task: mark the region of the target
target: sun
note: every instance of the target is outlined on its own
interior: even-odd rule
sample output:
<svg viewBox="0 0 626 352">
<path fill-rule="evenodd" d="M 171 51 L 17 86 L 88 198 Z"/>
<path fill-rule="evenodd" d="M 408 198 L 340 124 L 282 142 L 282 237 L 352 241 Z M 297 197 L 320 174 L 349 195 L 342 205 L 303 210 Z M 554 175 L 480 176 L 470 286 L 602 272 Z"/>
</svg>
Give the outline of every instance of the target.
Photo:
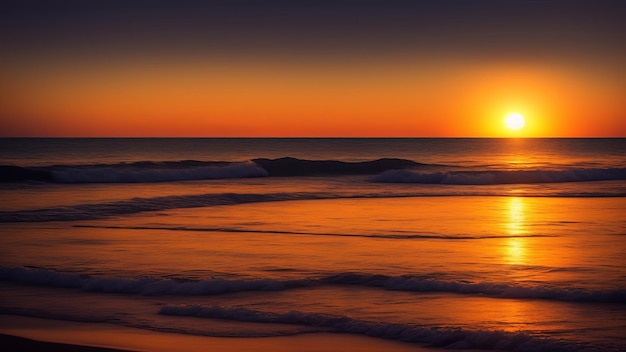
<svg viewBox="0 0 626 352">
<path fill-rule="evenodd" d="M 505 117 L 504 122 L 507 128 L 511 130 L 519 130 L 524 127 L 525 123 L 525 120 L 523 116 L 519 113 L 510 113 Z"/>
</svg>

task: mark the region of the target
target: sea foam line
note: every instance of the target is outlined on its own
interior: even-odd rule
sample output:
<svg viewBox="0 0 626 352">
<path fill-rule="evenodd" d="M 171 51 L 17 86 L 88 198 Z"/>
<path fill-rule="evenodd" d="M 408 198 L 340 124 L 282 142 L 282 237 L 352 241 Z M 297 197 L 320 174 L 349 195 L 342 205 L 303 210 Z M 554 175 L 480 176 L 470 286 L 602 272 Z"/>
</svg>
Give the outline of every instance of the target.
<svg viewBox="0 0 626 352">
<path fill-rule="evenodd" d="M 53 287 L 81 289 L 87 291 L 110 293 L 119 293 L 149 295 L 206 295 L 247 291 L 275 291 L 285 289 L 290 282 L 269 279 L 247 280 L 221 279 L 211 279 L 196 281 L 167 279 L 145 278 L 134 279 L 124 278 L 101 278 L 47 270 L 16 267 L 1 267 L 0 272 L 0 280 L 28 284 Z"/>
<path fill-rule="evenodd" d="M 469 185 L 525 184 L 601 181 L 614 180 L 626 180 L 626 168 L 573 168 L 562 170 L 505 170 L 459 171 L 435 172 L 423 172 L 415 170 L 389 170 L 375 176 L 371 177 L 371 181 L 385 183 L 409 183 L 432 184 Z"/>
<path fill-rule="evenodd" d="M 321 236 L 334 237 L 376 238 L 383 239 L 405 240 L 426 239 L 457 240 L 476 240 L 487 239 L 510 238 L 533 238 L 560 237 L 556 235 L 533 234 L 499 235 L 442 235 L 425 233 L 387 234 L 366 234 L 344 233 L 312 232 L 249 229 L 227 228 L 190 227 L 180 226 L 126 226 L 104 225 L 74 225 L 74 227 L 81 228 L 123 229 L 126 230 L 156 230 L 179 231 L 202 232 L 250 233 L 259 234 L 286 235 Z"/>
<path fill-rule="evenodd" d="M 588 290 L 580 288 L 561 288 L 538 285 L 532 286 L 514 283 L 472 282 L 443 280 L 414 276 L 396 276 L 355 273 L 341 273 L 324 277 L 312 277 L 285 280 L 261 278 L 255 279 L 225 279 L 215 278 L 204 280 L 165 279 L 151 278 L 102 278 L 48 270 L 17 267 L 0 267 L 0 280 L 25 284 L 79 289 L 87 291 L 149 295 L 205 295 L 249 291 L 277 291 L 305 287 L 312 287 L 326 285 L 351 285 L 373 287 L 394 291 L 423 292 L 440 292 L 483 296 L 502 299 L 538 299 L 573 302 L 588 302 L 626 304 L 626 289 L 608 290 Z"/>
<path fill-rule="evenodd" d="M 144 162 L 94 165 L 60 165 L 41 167 L 24 167 L 9 165 L 0 165 L 0 182 L 16 182 L 35 181 L 65 183 L 143 183 L 256 177 L 368 175 L 375 175 L 370 178 L 372 182 L 471 185 L 522 184 L 598 181 L 611 180 L 626 180 L 626 168 L 579 168 L 572 167 L 560 170 L 547 169 L 499 170 L 488 169 L 474 170 L 457 166 L 426 164 L 404 159 L 388 158 L 358 162 L 351 162 L 336 160 L 306 160 L 287 157 L 275 159 L 258 158 L 245 162 L 195 161 L 189 160 L 173 162 Z"/>
<path fill-rule="evenodd" d="M 65 183 L 142 183 L 195 180 L 280 176 L 351 175 L 369 175 L 391 170 L 409 168 L 417 168 L 426 165 L 409 160 L 388 158 L 358 162 L 350 162 L 335 160 L 306 160 L 286 157 L 275 159 L 258 158 L 245 162 L 202 161 L 187 160 L 168 162 L 153 162 L 149 161 L 128 163 L 85 165 L 60 165 L 40 167 L 24 167 L 9 165 L 0 165 L 0 182 L 16 182 L 35 181 Z"/>
<path fill-rule="evenodd" d="M 311 313 L 296 311 L 280 313 L 243 308 L 216 306 L 182 305 L 167 305 L 160 308 L 159 314 L 174 316 L 186 316 L 260 323 L 292 324 L 326 328 L 336 332 L 358 334 L 385 339 L 424 344 L 435 347 L 441 347 L 455 349 L 466 349 L 473 348 L 515 351 L 557 351 L 561 352 L 577 350 L 576 346 L 554 339 L 534 337 L 525 333 L 488 330 L 471 330 L 458 328 L 436 327 L 420 327 L 415 325 L 381 322 L 372 322 L 356 319 L 346 316 L 341 316 L 319 313 Z"/>
<path fill-rule="evenodd" d="M 267 171 L 254 162 L 236 162 L 232 163 L 222 162 L 179 161 L 181 162 L 145 162 L 92 165 L 61 165 L 42 167 L 22 167 L 7 165 L 0 165 L 0 182 L 13 182 L 36 181 L 64 183 L 145 183 L 216 179 L 263 177 L 269 176 Z"/>
<path fill-rule="evenodd" d="M 140 197 L 124 200 L 100 203 L 80 204 L 37 209 L 10 211 L 0 211 L 0 223 L 13 222 L 36 222 L 89 220 L 103 219 L 115 216 L 133 214 L 142 212 L 174 209 L 204 207 L 253 203 L 304 200 L 341 199 L 371 199 L 394 198 L 438 197 L 461 196 L 508 196 L 503 194 L 480 190 L 460 192 L 456 190 L 449 190 L 442 193 L 437 193 L 417 191 L 384 192 L 364 193 L 336 192 L 250 193 L 216 193 L 168 196 L 145 198 Z M 514 196 L 535 197 L 621 197 L 626 196 L 624 193 L 600 193 L 596 192 L 588 193 L 577 192 L 567 192 L 544 194 L 523 194 Z"/>
<path fill-rule="evenodd" d="M 67 168 L 51 171 L 52 177 L 56 182 L 63 183 L 141 183 L 164 182 L 196 180 L 239 178 L 266 177 L 269 173 L 254 163 L 248 162 L 246 163 L 235 163 L 219 166 L 204 166 L 185 168 L 171 168 L 167 169 L 157 168 L 145 168 L 129 170 L 111 167 L 78 168 Z"/>
<path fill-rule="evenodd" d="M 0 212 L 0 222 L 34 222 L 57 221 L 90 220 L 106 218 L 111 216 L 131 214 L 148 211 L 153 211 L 182 208 L 190 208 L 223 205 L 230 205 L 263 202 L 269 202 L 293 200 L 307 200 L 331 198 L 337 197 L 332 195 L 323 193 L 303 193 L 240 194 L 236 193 L 206 194 L 154 197 L 150 198 L 134 198 L 126 200 L 93 204 L 83 204 L 31 210 L 25 210 L 10 212 Z"/>
</svg>

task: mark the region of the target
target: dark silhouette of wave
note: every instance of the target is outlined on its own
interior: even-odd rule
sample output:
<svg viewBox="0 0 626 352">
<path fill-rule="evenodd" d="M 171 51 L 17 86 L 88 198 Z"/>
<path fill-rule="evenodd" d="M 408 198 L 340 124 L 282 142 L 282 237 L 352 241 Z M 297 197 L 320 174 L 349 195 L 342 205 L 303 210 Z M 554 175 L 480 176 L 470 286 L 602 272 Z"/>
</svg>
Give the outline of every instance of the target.
<svg viewBox="0 0 626 352">
<path fill-rule="evenodd" d="M 191 160 L 167 162 L 145 162 L 87 165 L 60 165 L 40 167 L 23 167 L 7 165 L 0 165 L 0 182 L 26 182 L 31 181 L 61 183 L 141 183 L 260 177 L 295 177 L 318 176 L 369 175 L 371 182 L 469 185 L 523 184 L 536 183 L 580 182 L 612 180 L 626 180 L 626 168 L 574 168 L 559 170 L 495 170 L 491 169 L 451 171 L 449 166 L 425 164 L 405 159 L 387 158 L 369 161 L 353 162 L 334 160 L 306 160 L 286 157 L 275 159 L 260 158 L 245 162 L 195 161 Z"/>
<path fill-rule="evenodd" d="M 612 180 L 626 180 L 626 168 L 577 168 L 561 170 L 513 170 L 509 171 L 493 170 L 471 171 L 421 172 L 414 170 L 394 170 L 384 172 L 371 178 L 373 182 L 392 183 L 446 184 L 457 185 L 486 185 L 509 184 L 551 183 L 601 181 Z"/>
<path fill-rule="evenodd" d="M 217 179 L 257 177 L 268 176 L 267 172 L 256 164 L 250 162 L 236 163 L 214 162 L 182 161 L 180 162 L 165 162 L 161 163 L 147 162 L 89 165 L 61 165 L 45 167 L 34 167 L 0 166 L 0 182 L 15 182 L 36 181 L 62 183 L 141 183 L 164 182 L 194 180 Z"/>
<path fill-rule="evenodd" d="M 51 172 L 44 170 L 46 169 L 28 168 L 15 166 L 5 165 L 0 165 L 0 182 L 14 182 L 35 181 L 54 182 L 54 178 Z"/>
<path fill-rule="evenodd" d="M 306 160 L 287 157 L 276 159 L 253 159 L 254 162 L 264 168 L 270 176 L 304 176 L 327 175 L 370 175 L 379 173 L 390 170 L 417 168 L 426 165 L 409 160 L 390 158 L 385 158 L 371 161 L 359 162 L 349 162 L 334 160 Z"/>
<path fill-rule="evenodd" d="M 414 197 L 449 196 L 461 195 L 470 196 L 502 196 L 507 194 L 495 192 L 483 192 L 479 190 L 458 193 L 454 190 L 448 190 L 435 194 L 417 191 L 381 192 L 369 193 L 339 192 L 304 192 L 262 193 L 214 193 L 140 198 L 140 197 L 122 200 L 99 203 L 88 203 L 27 210 L 7 211 L 0 211 L 0 223 L 13 222 L 38 222 L 88 220 L 103 219 L 115 216 L 133 214 L 143 212 L 188 208 L 207 207 L 223 205 L 235 205 L 252 203 L 305 200 L 365 198 L 374 199 Z M 607 192 L 593 192 L 567 191 L 552 193 L 546 195 L 529 193 L 524 196 L 577 197 L 621 197 L 625 195 L 618 190 Z M 427 238 L 429 234 L 414 234 L 414 238 Z M 386 234 L 380 237 L 390 238 Z"/>
<path fill-rule="evenodd" d="M 425 165 L 413 161 L 401 159 L 383 159 L 361 162 L 347 162 L 335 160 L 305 160 L 287 157 L 276 159 L 257 159 L 247 162 L 194 161 L 190 160 L 170 162 L 144 162 L 109 164 L 83 165 L 60 165 L 41 167 L 22 167 L 6 165 L 0 165 L 0 182 L 16 182 L 35 181 L 65 183 L 140 183 L 214 179 L 278 176 L 310 176 L 333 175 L 371 175 L 390 170 L 410 168 L 415 168 Z"/>
<path fill-rule="evenodd" d="M 554 352 L 577 351 L 579 347 L 570 343 L 556 339 L 536 337 L 522 332 L 510 332 L 498 330 L 477 330 L 463 329 L 456 327 L 426 327 L 417 325 L 385 322 L 374 322 L 352 318 L 348 316 L 319 313 L 294 311 L 284 312 L 274 312 L 238 307 L 187 305 L 165 305 L 159 311 L 160 315 L 181 316 L 273 324 L 289 324 L 323 328 L 336 332 L 356 334 L 385 339 L 424 344 L 429 346 L 453 349 L 474 349 L 508 351 L 535 351 Z"/>
<path fill-rule="evenodd" d="M 125 200 L 92 204 L 90 203 L 30 210 L 23 210 L 11 212 L 0 212 L 0 222 L 34 222 L 88 220 L 107 218 L 113 216 L 131 214 L 148 211 L 153 211 L 182 208 L 190 208 L 223 205 L 233 205 L 251 203 L 311 199 L 318 199 L 331 198 L 332 195 L 321 193 L 285 193 L 251 194 L 224 193 L 212 194 L 181 195 L 146 198 L 134 198 Z"/>
<path fill-rule="evenodd" d="M 194 280 L 147 278 L 94 277 L 42 269 L 34 269 L 19 267 L 0 267 L 0 280 L 42 286 L 71 288 L 97 292 L 154 295 L 206 295 L 247 291 L 277 291 L 305 287 L 328 285 L 350 285 L 372 287 L 393 291 L 424 292 L 442 292 L 469 295 L 478 295 L 503 299 L 539 299 L 582 303 L 586 302 L 601 303 L 626 304 L 626 290 L 593 290 L 578 288 L 564 288 L 541 285 L 532 286 L 527 284 L 517 283 L 473 282 L 445 280 L 429 277 L 404 275 L 396 276 L 356 273 L 338 273 L 324 277 L 283 280 L 263 278 L 253 279 L 220 279 Z"/>
</svg>

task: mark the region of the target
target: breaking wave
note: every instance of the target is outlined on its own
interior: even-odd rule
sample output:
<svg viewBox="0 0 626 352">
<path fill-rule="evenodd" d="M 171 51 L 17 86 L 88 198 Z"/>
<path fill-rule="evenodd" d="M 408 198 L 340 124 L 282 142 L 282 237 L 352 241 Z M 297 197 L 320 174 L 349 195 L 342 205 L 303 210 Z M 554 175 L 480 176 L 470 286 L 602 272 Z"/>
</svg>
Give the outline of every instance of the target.
<svg viewBox="0 0 626 352">
<path fill-rule="evenodd" d="M 264 168 L 270 176 L 304 176 L 327 175 L 366 175 L 377 174 L 385 171 L 392 170 L 416 168 L 427 165 L 409 160 L 392 158 L 385 158 L 371 161 L 359 162 L 349 162 L 334 160 L 305 160 L 287 157 L 277 159 L 254 159 L 253 162 Z"/>
<path fill-rule="evenodd" d="M 36 168 L 28 168 L 13 166 L 0 166 L 1 176 L 0 181 L 9 182 L 38 181 L 64 183 L 138 183 L 164 182 L 194 180 L 260 177 L 268 176 L 267 172 L 256 164 L 251 162 L 237 163 L 205 162 L 185 161 L 183 162 L 167 162 L 163 163 L 143 162 L 128 164 L 92 165 L 80 166 L 56 166 Z"/>
<path fill-rule="evenodd" d="M 211 279 L 198 281 L 149 278 L 134 279 L 126 278 L 100 278 L 83 275 L 39 269 L 17 268 L 4 268 L 0 269 L 0 280 L 35 285 L 64 288 L 72 288 L 95 292 L 152 295 L 204 295 L 246 291 L 275 291 L 285 289 L 288 283 L 270 279 L 248 280 Z"/>
<path fill-rule="evenodd" d="M 353 175 L 358 174 L 368 175 L 380 173 L 388 170 L 414 168 L 424 165 L 409 160 L 399 159 L 381 159 L 363 162 L 347 162 L 335 160 L 305 160 L 287 157 L 276 159 L 256 159 L 246 162 L 205 162 L 192 160 L 173 162 L 144 162 L 89 165 L 60 165 L 41 167 L 22 167 L 6 165 L 0 165 L 0 182 L 16 182 L 35 181 L 65 183 L 144 183 L 176 181 L 279 176 Z"/>
<path fill-rule="evenodd" d="M 423 292 L 442 292 L 471 295 L 471 294 L 506 299 L 540 299 L 573 302 L 586 302 L 626 304 L 626 290 L 588 290 L 580 288 L 562 288 L 543 285 L 532 286 L 514 283 L 503 283 L 452 281 L 413 276 L 395 276 L 352 273 L 341 273 L 319 278 L 307 278 L 284 280 L 262 278 L 256 279 L 224 279 L 216 278 L 204 280 L 145 278 L 103 278 L 48 270 L 17 267 L 0 267 L 0 280 L 26 284 L 54 287 L 73 288 L 88 291 L 150 295 L 204 295 L 248 291 L 277 291 L 295 288 L 328 285 L 353 285 L 373 287 L 394 291 Z"/>
<path fill-rule="evenodd" d="M 477 294 L 495 298 L 518 299 L 522 298 L 577 302 L 617 303 L 626 304 L 626 290 L 610 290 L 606 291 L 596 290 L 588 290 L 580 288 L 562 288 L 543 285 L 532 286 L 514 283 L 480 282 L 440 280 L 421 276 L 394 276 L 353 273 L 343 273 L 322 279 L 323 283 L 380 287 L 389 290 L 416 292 L 445 292 L 463 294 Z"/>
<path fill-rule="evenodd" d="M 258 158 L 247 162 L 178 161 L 174 162 L 145 162 L 91 165 L 61 165 L 41 167 L 24 167 L 5 165 L 0 165 L 0 182 L 20 182 L 33 181 L 63 183 L 143 183 L 238 178 L 358 175 L 370 175 L 370 181 L 384 183 L 411 183 L 430 184 L 477 185 L 520 184 L 626 180 L 626 168 L 573 168 L 561 170 L 493 170 L 489 169 L 479 170 L 449 171 L 450 166 L 425 164 L 405 159 L 388 158 L 359 162 L 350 162 L 335 160 L 306 160 L 287 157 L 275 159 Z M 424 168 L 440 170 L 427 172 Z"/>
<path fill-rule="evenodd" d="M 351 318 L 352 317 L 317 313 L 311 313 L 296 311 L 277 313 L 245 308 L 233 307 L 189 305 L 176 306 L 166 305 L 160 309 L 159 314 L 174 316 L 186 316 L 240 321 L 244 322 L 290 324 L 325 328 L 335 332 L 356 334 L 385 339 L 424 344 L 434 347 L 441 347 L 453 349 L 488 349 L 518 351 L 573 351 L 579 348 L 565 342 L 554 339 L 534 337 L 523 332 L 509 332 L 493 330 L 471 330 L 458 328 L 440 327 L 436 328 L 405 324 L 381 322 L 373 322 Z"/>
<path fill-rule="evenodd" d="M 471 185 L 521 184 L 540 183 L 580 182 L 595 181 L 618 180 L 626 180 L 626 168 L 582 169 L 553 170 L 526 170 L 504 171 L 493 170 L 487 171 L 456 171 L 425 173 L 412 170 L 391 170 L 372 177 L 371 180 L 375 182 L 388 183 L 409 183 L 432 184 Z"/>
</svg>

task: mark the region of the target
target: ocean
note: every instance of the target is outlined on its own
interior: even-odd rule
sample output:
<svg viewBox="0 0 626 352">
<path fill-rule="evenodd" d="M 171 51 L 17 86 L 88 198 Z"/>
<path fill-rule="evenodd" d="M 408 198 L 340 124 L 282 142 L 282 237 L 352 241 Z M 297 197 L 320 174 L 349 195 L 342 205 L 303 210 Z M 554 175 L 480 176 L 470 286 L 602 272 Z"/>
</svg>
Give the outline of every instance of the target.
<svg viewBox="0 0 626 352">
<path fill-rule="evenodd" d="M 0 314 L 82 322 L 102 322 L 153 331 L 208 336 L 246 338 L 325 333 L 355 334 L 434 348 L 510 351 L 626 351 L 626 139 L 234 139 L 0 139 Z"/>
</svg>

